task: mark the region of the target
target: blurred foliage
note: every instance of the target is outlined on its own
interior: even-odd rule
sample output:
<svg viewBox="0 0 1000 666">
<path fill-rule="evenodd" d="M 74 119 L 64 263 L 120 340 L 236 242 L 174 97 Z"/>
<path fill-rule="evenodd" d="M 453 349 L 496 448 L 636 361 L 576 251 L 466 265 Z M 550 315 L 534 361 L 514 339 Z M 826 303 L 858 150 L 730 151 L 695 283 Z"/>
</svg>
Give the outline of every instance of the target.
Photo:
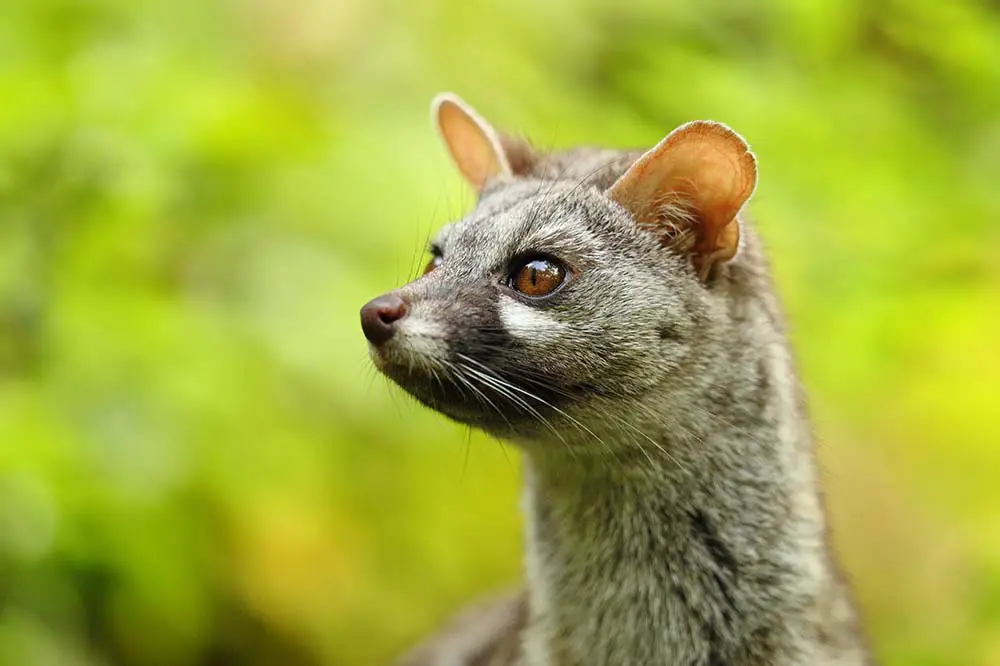
<svg viewBox="0 0 1000 666">
<path fill-rule="evenodd" d="M 428 233 L 472 204 L 429 128 L 426 106 L 434 91 L 454 88 L 501 127 L 527 134 L 541 145 L 651 145 L 676 124 L 696 117 L 727 121 L 751 140 L 763 174 L 751 211 L 770 246 L 814 412 L 840 548 L 858 588 L 874 644 L 887 664 L 987 666 L 1000 663 L 1000 180 L 1000 6 L 991 0 L 777 0 L 474 2 L 467 0 L 4 0 L 0 28 L 0 665 L 381 664 L 469 598 L 518 579 L 520 554 L 517 454 L 413 405 L 371 372 L 356 317 L 360 304 L 412 275 Z"/>
</svg>

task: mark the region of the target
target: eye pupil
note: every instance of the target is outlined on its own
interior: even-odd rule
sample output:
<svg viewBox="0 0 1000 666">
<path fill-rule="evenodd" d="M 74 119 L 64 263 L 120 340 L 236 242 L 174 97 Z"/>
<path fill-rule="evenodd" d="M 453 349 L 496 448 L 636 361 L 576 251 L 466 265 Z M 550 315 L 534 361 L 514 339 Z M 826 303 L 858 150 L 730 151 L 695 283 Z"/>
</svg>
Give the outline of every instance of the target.
<svg viewBox="0 0 1000 666">
<path fill-rule="evenodd" d="M 534 258 L 523 263 L 512 272 L 508 282 L 511 288 L 527 296 L 534 297 L 546 296 L 552 293 L 565 281 L 566 271 L 562 264 L 555 260 L 544 258 Z"/>
</svg>

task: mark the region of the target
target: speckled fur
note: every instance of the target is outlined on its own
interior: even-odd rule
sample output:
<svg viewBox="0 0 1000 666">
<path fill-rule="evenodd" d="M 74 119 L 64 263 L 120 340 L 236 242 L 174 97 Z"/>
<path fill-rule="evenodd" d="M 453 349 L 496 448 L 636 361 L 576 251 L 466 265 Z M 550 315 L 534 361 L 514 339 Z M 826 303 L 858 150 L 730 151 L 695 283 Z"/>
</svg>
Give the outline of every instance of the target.
<svg viewBox="0 0 1000 666">
<path fill-rule="evenodd" d="M 760 241 L 744 219 L 737 257 L 717 267 L 706 283 L 697 278 L 687 257 L 665 246 L 603 192 L 642 152 L 579 149 L 536 157 L 529 151 L 510 160 L 518 175 L 490 181 L 469 216 L 445 228 L 436 241 L 445 256 L 441 267 L 398 291 L 440 330 L 448 351 L 429 355 L 404 326 L 385 352 L 379 368 L 422 401 L 445 414 L 518 443 L 525 455 L 524 511 L 527 519 L 526 592 L 473 612 L 402 660 L 406 666 L 793 665 L 871 664 L 849 593 L 832 555 L 804 404 Z M 546 251 L 574 268 L 574 278 L 540 310 L 559 325 L 535 335 L 504 330 L 497 304 L 517 297 L 502 286 L 511 258 L 528 251 Z M 499 391 L 470 372 L 500 376 L 524 393 Z"/>
</svg>

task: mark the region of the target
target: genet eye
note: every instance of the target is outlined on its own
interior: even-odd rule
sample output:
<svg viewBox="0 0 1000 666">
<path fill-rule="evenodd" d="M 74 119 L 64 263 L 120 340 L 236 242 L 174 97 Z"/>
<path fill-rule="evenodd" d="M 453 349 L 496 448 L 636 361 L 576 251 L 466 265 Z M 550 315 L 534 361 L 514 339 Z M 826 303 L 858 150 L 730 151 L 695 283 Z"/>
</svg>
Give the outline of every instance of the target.
<svg viewBox="0 0 1000 666">
<path fill-rule="evenodd" d="M 563 265 L 559 262 L 553 259 L 541 257 L 534 257 L 520 263 L 512 272 L 508 280 L 508 286 L 526 296 L 533 297 L 542 297 L 551 294 L 564 283 L 567 273 Z"/>
<path fill-rule="evenodd" d="M 437 268 L 442 262 L 443 258 L 439 252 L 432 250 L 432 255 L 429 261 L 424 268 L 423 275 L 425 275 L 431 272 Z"/>
</svg>

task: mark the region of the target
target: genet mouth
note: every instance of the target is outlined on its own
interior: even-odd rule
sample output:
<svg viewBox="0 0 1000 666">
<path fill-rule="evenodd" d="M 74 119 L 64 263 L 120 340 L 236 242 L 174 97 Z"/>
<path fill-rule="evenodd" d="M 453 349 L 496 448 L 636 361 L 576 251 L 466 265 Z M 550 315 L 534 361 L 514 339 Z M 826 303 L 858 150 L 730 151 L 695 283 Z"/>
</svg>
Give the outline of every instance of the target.
<svg viewBox="0 0 1000 666">
<path fill-rule="evenodd" d="M 480 428 L 496 436 L 529 435 L 551 427 L 551 420 L 560 410 L 547 399 L 519 385 L 484 365 L 469 361 L 442 361 L 432 362 L 427 359 L 414 363 L 412 358 L 394 358 L 387 348 L 374 350 L 372 357 L 377 369 L 421 403 L 458 422 Z"/>
</svg>

